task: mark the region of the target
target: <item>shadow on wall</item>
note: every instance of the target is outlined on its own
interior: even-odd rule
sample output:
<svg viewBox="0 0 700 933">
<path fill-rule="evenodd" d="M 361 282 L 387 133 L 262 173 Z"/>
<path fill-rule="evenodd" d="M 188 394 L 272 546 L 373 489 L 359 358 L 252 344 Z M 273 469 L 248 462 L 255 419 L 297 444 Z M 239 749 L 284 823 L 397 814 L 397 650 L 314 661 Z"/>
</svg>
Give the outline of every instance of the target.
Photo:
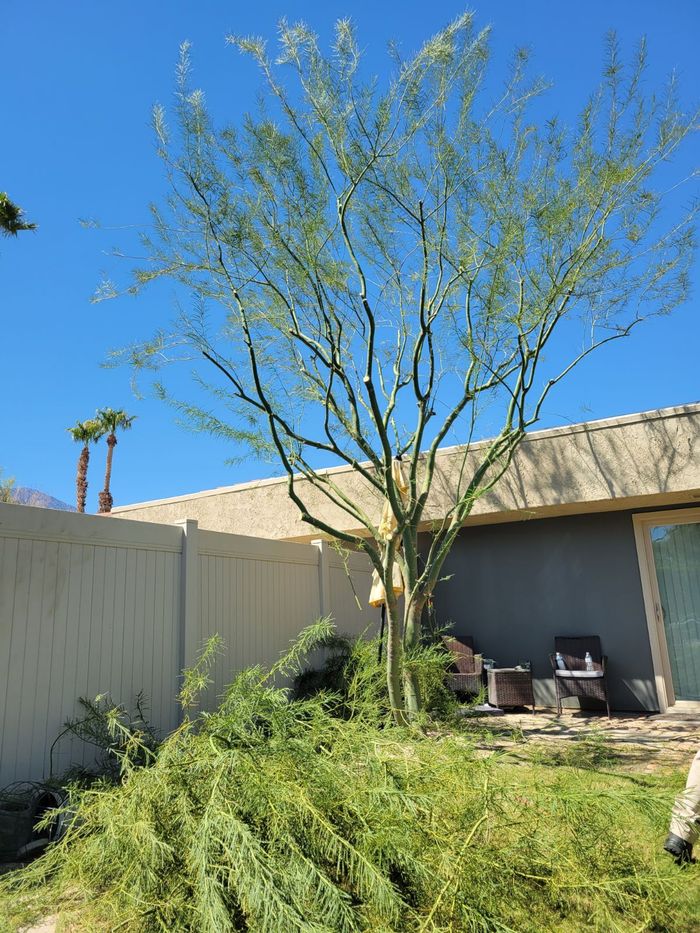
<svg viewBox="0 0 700 933">
<path fill-rule="evenodd" d="M 523 477 L 527 477 L 532 489 L 532 476 L 535 480 L 536 500 L 546 502 L 553 491 L 581 488 L 583 501 L 594 501 L 597 497 L 614 499 L 648 493 L 672 491 L 684 486 L 694 488 L 700 484 L 700 477 L 695 466 L 700 438 L 700 418 L 661 417 L 645 416 L 631 430 L 629 425 L 610 428 L 583 426 L 582 430 L 568 437 L 569 444 L 558 449 L 552 444 L 552 457 L 537 458 L 537 443 L 526 444 L 521 448 L 524 462 L 514 460 L 513 471 L 505 479 L 515 483 L 521 496 L 527 495 Z M 694 482 L 688 484 L 678 481 L 694 473 Z M 538 469 L 538 459 L 543 468 Z"/>
<path fill-rule="evenodd" d="M 596 424 L 576 426 L 576 431 L 529 439 L 522 442 L 507 473 L 474 509 L 476 513 L 486 511 L 526 511 L 532 508 L 569 502 L 589 502 L 700 488 L 700 472 L 697 466 L 700 447 L 700 414 L 688 409 L 687 414 L 660 417 L 652 413 L 640 416 L 640 421 L 617 424 Z M 435 470 L 436 498 L 452 501 L 455 493 L 457 468 L 452 457 Z M 466 464 L 461 481 L 462 488 L 468 483 L 476 458 L 472 451 Z"/>
<path fill-rule="evenodd" d="M 651 680 L 645 680 L 638 678 L 628 678 L 620 680 L 622 687 L 627 691 L 630 698 L 629 705 L 624 705 L 620 708 L 627 709 L 636 709 L 638 704 L 643 710 L 658 711 L 658 705 L 657 694 L 652 672 Z M 613 667 L 612 675 L 614 678 L 615 672 Z"/>
</svg>

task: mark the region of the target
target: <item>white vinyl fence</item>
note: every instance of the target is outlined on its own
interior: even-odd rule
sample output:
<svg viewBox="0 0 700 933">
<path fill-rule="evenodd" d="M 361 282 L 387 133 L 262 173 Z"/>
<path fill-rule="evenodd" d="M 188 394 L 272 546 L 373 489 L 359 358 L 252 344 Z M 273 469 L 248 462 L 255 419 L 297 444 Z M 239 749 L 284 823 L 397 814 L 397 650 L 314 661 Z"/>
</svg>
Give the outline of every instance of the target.
<svg viewBox="0 0 700 933">
<path fill-rule="evenodd" d="M 132 708 L 141 690 L 147 699 L 150 720 L 163 734 L 177 725 L 179 712 L 176 700 L 181 669 L 192 664 L 205 640 L 216 632 L 225 645 L 212 670 L 214 685 L 203 702 L 209 709 L 237 671 L 252 664 L 273 664 L 301 629 L 322 615 L 332 615 L 339 631 L 357 634 L 378 622 L 378 610 L 367 607 L 371 569 L 364 555 L 350 554 L 345 561 L 326 543 L 311 546 L 200 530 L 191 519 L 171 526 L 0 503 L 0 787 L 17 780 L 38 780 L 63 771 L 72 763 L 89 762 L 93 752 L 76 739 L 64 738 L 49 752 L 65 721 L 80 714 L 78 698 L 109 694 L 114 701 Z"/>
</svg>

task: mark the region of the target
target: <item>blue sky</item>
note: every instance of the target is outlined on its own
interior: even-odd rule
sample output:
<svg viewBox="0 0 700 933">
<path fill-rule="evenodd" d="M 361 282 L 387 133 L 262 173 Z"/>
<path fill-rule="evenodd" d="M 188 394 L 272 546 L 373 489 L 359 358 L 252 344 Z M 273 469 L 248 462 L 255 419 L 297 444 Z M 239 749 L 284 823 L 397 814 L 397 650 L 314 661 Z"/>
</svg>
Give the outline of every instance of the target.
<svg viewBox="0 0 700 933">
<path fill-rule="evenodd" d="M 167 3 L 0 0 L 0 34 L 3 38 L 1 77 L 3 141 L 0 150 L 0 184 L 39 226 L 37 233 L 0 241 L 0 466 L 17 480 L 72 503 L 77 452 L 64 428 L 101 406 L 124 407 L 139 418 L 115 453 L 113 492 L 116 504 L 174 495 L 271 475 L 271 465 L 247 460 L 233 467 L 223 463 L 231 453 L 222 443 L 179 427 L 172 412 L 154 399 L 137 399 L 131 393 L 129 371 L 101 367 L 108 350 L 149 334 L 158 320 L 166 323 L 171 312 L 168 289 L 96 305 L 89 300 L 103 274 L 124 276 L 109 249 L 128 246 L 147 217 L 148 203 L 162 196 L 164 184 L 149 125 L 152 104 L 170 102 L 179 43 L 191 40 L 195 83 L 204 89 L 214 114 L 231 121 L 251 105 L 259 81 L 254 67 L 223 41 L 228 33 L 255 33 L 273 38 L 278 18 L 304 19 L 326 37 L 337 17 L 352 16 L 373 71 L 386 68 L 385 43 L 395 37 L 408 52 L 465 8 L 461 2 L 398 0 L 252 3 L 171 0 Z M 678 70 L 684 104 L 691 105 L 700 85 L 700 7 L 695 0 L 607 0 L 576 4 L 541 1 L 492 0 L 473 5 L 479 24 L 492 23 L 496 69 L 516 45 L 532 46 L 536 69 L 556 84 L 549 96 L 552 111 L 572 115 L 599 78 L 605 32 L 616 29 L 628 55 L 642 33 L 649 39 L 649 84 L 661 84 L 671 69 Z M 591 359 L 551 400 L 542 425 L 554 425 L 685 403 L 700 398 L 697 378 L 700 323 L 697 283 L 691 301 L 670 317 L 650 322 L 628 341 Z M 105 454 L 101 448 L 94 455 L 87 510 L 95 511 Z M 696 140 L 678 157 L 678 175 L 698 164 Z M 85 229 L 79 218 L 99 218 L 102 229 Z"/>
</svg>

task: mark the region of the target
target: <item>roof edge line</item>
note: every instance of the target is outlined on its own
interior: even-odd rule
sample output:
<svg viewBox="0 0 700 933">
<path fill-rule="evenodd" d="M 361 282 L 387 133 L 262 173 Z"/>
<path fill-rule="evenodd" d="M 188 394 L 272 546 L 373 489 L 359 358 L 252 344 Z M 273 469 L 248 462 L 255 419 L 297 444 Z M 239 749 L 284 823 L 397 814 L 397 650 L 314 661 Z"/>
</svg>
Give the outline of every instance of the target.
<svg viewBox="0 0 700 933">
<path fill-rule="evenodd" d="M 659 409 L 648 410 L 631 414 L 577 423 L 551 428 L 545 428 L 527 433 L 520 443 L 528 443 L 547 438 L 585 433 L 642 422 L 669 419 L 690 414 L 700 414 L 700 400 L 682 405 Z M 258 479 L 177 496 L 151 500 L 115 507 L 111 512 L 122 514 L 146 508 L 218 496 L 225 493 L 235 493 L 287 482 L 287 476 Z M 353 471 L 351 466 L 344 464 L 337 466 L 318 469 L 320 474 L 334 474 Z M 465 445 L 453 445 L 438 449 L 442 455 L 462 449 Z M 490 442 L 491 437 L 472 443 L 470 447 L 477 450 Z M 296 474 L 302 480 L 303 474 Z"/>
</svg>

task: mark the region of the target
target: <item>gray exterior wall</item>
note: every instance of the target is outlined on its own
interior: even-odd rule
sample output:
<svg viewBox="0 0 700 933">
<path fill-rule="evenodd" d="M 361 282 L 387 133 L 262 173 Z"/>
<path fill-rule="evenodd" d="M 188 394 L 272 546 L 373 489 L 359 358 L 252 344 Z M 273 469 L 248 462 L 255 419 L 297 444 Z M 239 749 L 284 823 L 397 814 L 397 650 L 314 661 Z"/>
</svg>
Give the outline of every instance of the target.
<svg viewBox="0 0 700 933">
<path fill-rule="evenodd" d="M 654 710 L 658 708 L 631 511 L 571 516 L 464 528 L 446 562 L 443 576 L 453 575 L 439 584 L 434 596 L 438 622 L 454 621 L 454 632 L 473 636 L 476 649 L 502 666 L 512 666 L 523 660 L 531 660 L 536 702 L 540 706 L 554 706 L 555 698 L 549 657 L 555 635 L 599 634 L 609 661 L 609 693 L 613 710 Z M 577 700 L 569 700 L 566 705 L 577 706 Z"/>
</svg>

